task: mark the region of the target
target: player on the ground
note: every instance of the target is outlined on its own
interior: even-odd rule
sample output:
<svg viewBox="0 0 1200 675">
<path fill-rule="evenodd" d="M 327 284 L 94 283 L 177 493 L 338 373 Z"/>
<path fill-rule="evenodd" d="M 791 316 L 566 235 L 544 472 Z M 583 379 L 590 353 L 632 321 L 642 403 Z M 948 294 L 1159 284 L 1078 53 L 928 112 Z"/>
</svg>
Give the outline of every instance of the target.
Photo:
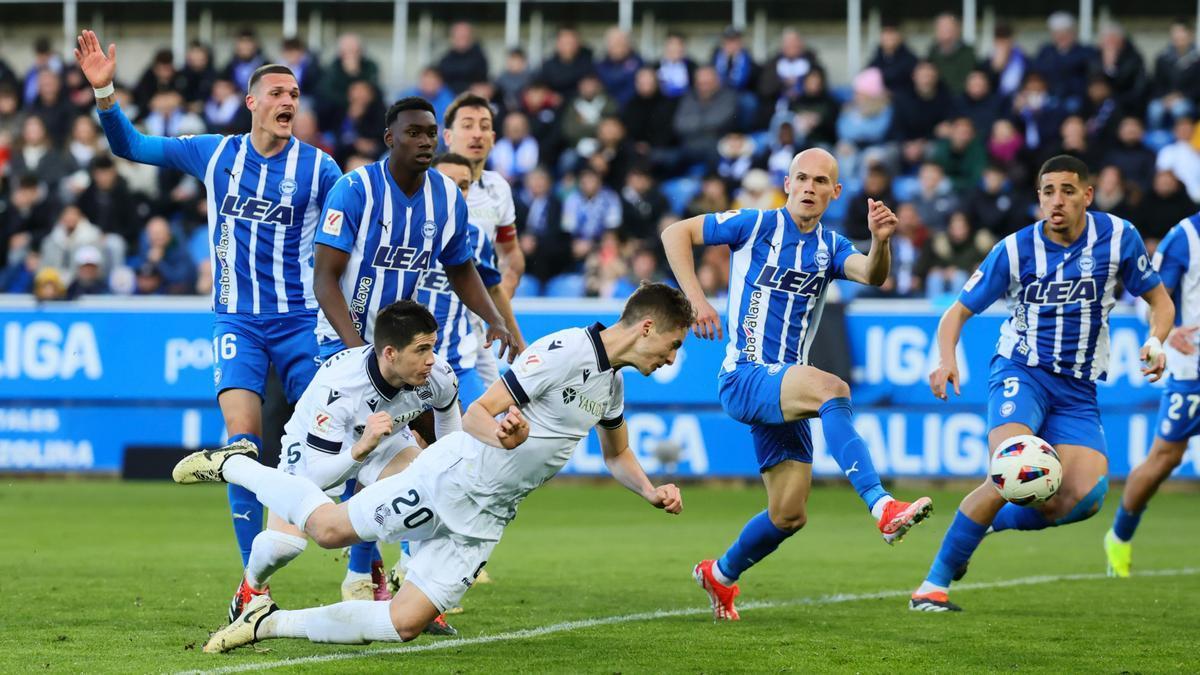
<svg viewBox="0 0 1200 675">
<path fill-rule="evenodd" d="M 414 298 L 420 278 L 440 262 L 449 286 L 464 305 L 489 322 L 486 342 L 501 341 L 500 353 L 513 357 L 514 339 L 480 279 L 468 243 L 468 208 L 455 183 L 431 168 L 439 127 L 431 103 L 419 97 L 408 97 L 393 104 L 386 113 L 384 142 L 391 150 L 389 157 L 346 174 L 331 189 L 315 240 L 315 290 L 320 306 L 316 332 L 323 359 L 345 348 L 362 346 L 371 332 L 378 309 L 397 300 Z M 387 598 L 386 574 L 376 545 L 367 544 L 352 548 L 342 595 L 351 599 L 368 574 L 377 599 Z"/>
<path fill-rule="evenodd" d="M 500 284 L 489 287 L 489 293 L 509 324 L 520 352 L 524 345 L 510 302 L 524 272 L 525 260 L 517 238 L 515 206 L 510 186 L 500 173 L 483 168 L 495 143 L 494 116 L 489 100 L 466 91 L 454 100 L 444 113 L 443 139 L 449 152 L 461 155 L 471 161 L 472 187 L 467 200 L 471 223 L 480 229 L 481 236 L 476 255 L 501 273 Z M 477 340 L 478 356 L 473 369 L 482 381 L 481 393 L 499 377 L 496 361 L 490 350 Z M 483 336 L 483 326 L 478 316 L 471 316 L 477 335 Z M 467 397 L 473 392 L 463 390 L 463 402 L 468 405 L 474 398 Z"/>
<path fill-rule="evenodd" d="M 252 132 L 233 136 L 207 135 L 177 138 L 147 137 L 134 129 L 113 95 L 116 47 L 111 43 L 106 54 L 93 31 L 82 31 L 75 59 L 95 91 L 100 120 L 113 153 L 126 159 L 179 170 L 204 183 L 207 194 L 214 320 L 213 340 L 215 389 L 230 440 L 246 439 L 261 449 L 262 407 L 269 364 L 274 364 L 281 378 L 288 402 L 294 404 L 315 373 L 317 346 L 314 333 L 317 305 L 313 290 L 312 260 L 314 234 L 324 200 L 342 172 L 327 154 L 293 137 L 293 121 L 299 109 L 300 90 L 294 75 L 287 67 L 275 64 L 261 66 L 250 76 L 246 104 L 251 112 Z M 243 565 L 248 564 L 252 541 L 262 528 L 263 509 L 251 492 L 230 485 L 229 501 Z"/>
<path fill-rule="evenodd" d="M 1200 434 L 1200 355 L 1197 348 L 1197 332 L 1200 328 L 1200 212 L 1177 223 L 1160 243 L 1153 257 L 1153 265 L 1176 306 L 1175 327 L 1170 334 L 1165 348 L 1170 378 L 1161 399 L 1156 428 L 1156 436 L 1146 460 L 1130 472 L 1112 526 L 1104 538 L 1109 576 L 1129 577 L 1132 560 L 1132 539 L 1144 510 L 1160 485 L 1182 461 L 1189 439 Z"/>
<path fill-rule="evenodd" d="M 961 611 L 948 597 L 950 582 L 962 578 L 972 554 L 988 531 L 1041 529 L 1086 520 L 1100 509 L 1108 486 L 1106 444 L 1097 401 L 1095 380 L 1105 378 L 1109 353 L 1108 314 L 1115 303 L 1117 284 L 1148 301 L 1151 309 L 1151 335 L 1142 348 L 1143 372 L 1152 382 L 1160 378 L 1166 363 L 1160 340 L 1166 338 L 1174 318 L 1174 306 L 1149 260 L 1140 234 L 1131 223 L 1102 212 L 1087 212 L 1094 196 L 1086 163 L 1066 154 L 1047 159 L 1038 173 L 1038 197 L 1044 218 L 1001 240 L 965 285 L 957 302 L 943 315 L 938 328 L 939 365 L 929 376 L 934 396 L 946 401 L 948 383 L 958 394 L 960 381 L 955 350 L 965 321 L 1005 297 L 1011 315 L 1003 325 L 989 376 L 988 441 L 991 452 L 1014 435 L 1036 435 L 1054 446 L 1062 464 L 1063 476 L 1059 491 L 1041 507 L 1007 504 L 988 479 L 963 499 L 926 578 L 911 596 L 909 608 L 918 611 Z"/>
<path fill-rule="evenodd" d="M 658 508 L 678 514 L 683 505 L 675 485 L 653 486 L 630 448 L 624 419 L 622 367 L 632 366 L 645 376 L 672 362 L 696 314 L 682 293 L 664 284 L 645 284 L 629 297 L 618 323 L 608 329 L 599 324 L 555 332 L 532 343 L 508 372 L 469 408 L 463 419 L 464 432 L 453 433 L 426 448 L 406 470 L 369 486 L 346 502 L 335 505 L 313 483 L 261 465 L 248 456 L 254 449 L 243 444 L 192 454 L 175 467 L 177 482 L 226 481 L 248 486 L 272 509 L 329 549 L 358 541 L 407 539 L 420 542 L 403 585 L 391 601 L 353 601 L 298 611 L 280 611 L 266 595 L 254 598 L 235 622 L 212 636 L 204 651 L 219 652 L 264 639 L 286 637 L 350 644 L 412 640 L 440 612 L 458 602 L 483 567 L 522 498 L 561 470 L 576 446 L 596 425 L 608 469 L 619 482 Z"/>
<path fill-rule="evenodd" d="M 696 335 L 714 340 L 723 337 L 718 314 L 706 300 L 694 270 L 694 246 L 728 244 L 731 251 L 727 355 L 719 376 L 719 395 L 725 412 L 749 426 L 768 499 L 767 509 L 752 518 L 720 561 L 704 560 L 693 569 L 697 582 L 708 592 L 716 620 L 736 620 L 737 578 L 804 526 L 811 481 L 812 443 L 807 419 L 820 416 L 828 450 L 865 502 L 887 543 L 893 543 L 932 512 L 932 503 L 926 496 L 910 503 L 894 500 L 881 484 L 864 441 L 853 428 L 849 386 L 838 377 L 806 364 L 831 280 L 844 279 L 879 286 L 889 277 L 890 241 L 897 219 L 884 203 L 869 199 L 868 224 L 873 237 L 869 255 L 860 254 L 848 240 L 819 223 L 830 201 L 841 194 L 836 159 L 823 149 L 808 149 L 795 156 L 783 188 L 789 197 L 784 208 L 766 211 L 748 209 L 694 217 L 671 225 L 661 236 L 675 277 L 697 310 Z"/>
<path fill-rule="evenodd" d="M 334 495 L 341 495 L 344 482 L 355 478 L 363 487 L 400 471 L 415 458 L 418 444 L 406 425 L 425 411 L 432 409 L 438 438 L 462 429 L 454 370 L 432 351 L 439 327 L 427 308 L 411 300 L 402 300 L 382 309 L 375 321 L 373 344 L 341 351 L 325 362 L 305 391 L 284 431 L 280 468 L 290 474 L 302 477 Z M 272 511 L 266 529 L 255 538 L 239 595 L 242 605 L 257 595 L 269 594 L 268 578 L 303 552 L 307 542 L 303 532 Z"/>
</svg>

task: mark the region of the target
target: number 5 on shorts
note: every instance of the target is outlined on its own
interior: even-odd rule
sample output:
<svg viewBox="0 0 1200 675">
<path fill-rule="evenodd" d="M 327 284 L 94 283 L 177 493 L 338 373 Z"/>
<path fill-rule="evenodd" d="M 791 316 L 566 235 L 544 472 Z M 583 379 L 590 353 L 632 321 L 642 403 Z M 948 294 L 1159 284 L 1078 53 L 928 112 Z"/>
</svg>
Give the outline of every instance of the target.
<svg viewBox="0 0 1200 675">
<path fill-rule="evenodd" d="M 213 349 L 214 359 L 218 361 L 224 361 L 234 359 L 237 353 L 236 334 L 229 333 L 213 338 Z"/>
<path fill-rule="evenodd" d="M 1018 377 L 1010 377 L 1003 380 L 1003 396 L 1007 398 L 1013 398 L 1018 394 L 1020 382 Z"/>
</svg>

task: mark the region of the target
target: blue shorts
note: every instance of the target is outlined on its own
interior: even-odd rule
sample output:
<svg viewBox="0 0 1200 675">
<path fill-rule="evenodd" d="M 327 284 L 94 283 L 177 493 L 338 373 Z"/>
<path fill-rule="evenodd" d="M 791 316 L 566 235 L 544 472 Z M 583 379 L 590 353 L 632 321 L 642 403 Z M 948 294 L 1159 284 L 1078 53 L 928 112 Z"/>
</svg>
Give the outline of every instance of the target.
<svg viewBox="0 0 1200 675">
<path fill-rule="evenodd" d="M 473 402 L 481 397 L 486 391 L 488 387 L 485 385 L 482 377 L 475 368 L 455 368 L 455 373 L 458 380 L 458 397 L 464 410 Z"/>
<path fill-rule="evenodd" d="M 318 338 L 317 342 L 318 356 L 319 363 L 324 363 L 332 356 L 346 349 L 344 342 L 340 339 L 326 339 Z"/>
<path fill-rule="evenodd" d="M 726 413 L 738 421 L 751 426 L 752 437 L 760 473 L 786 460 L 812 463 L 812 446 L 810 429 L 807 420 L 785 422 L 780 404 L 782 381 L 788 366 L 777 364 L 764 365 L 755 363 L 737 364 L 732 371 L 722 371 L 719 375 L 719 398 Z"/>
<path fill-rule="evenodd" d="M 229 389 L 245 389 L 256 393 L 265 399 L 265 388 L 269 365 L 273 363 L 281 379 L 288 402 L 294 405 L 314 376 L 318 365 L 315 330 L 316 312 L 295 312 L 286 314 L 218 314 L 213 324 L 214 382 L 217 394 Z"/>
<path fill-rule="evenodd" d="M 1157 435 L 1167 441 L 1183 441 L 1200 434 L 1200 380 L 1177 380 L 1171 378 L 1161 398 L 1158 417 L 1156 425 Z"/>
<path fill-rule="evenodd" d="M 1052 445 L 1066 444 L 1079 445 L 1094 449 L 1106 455 L 1107 447 L 1098 407 L 1095 382 L 1020 364 L 1000 355 L 992 358 L 989 380 L 988 423 L 989 430 L 1008 423 L 1018 423 L 1028 426 L 1032 432 Z"/>
</svg>

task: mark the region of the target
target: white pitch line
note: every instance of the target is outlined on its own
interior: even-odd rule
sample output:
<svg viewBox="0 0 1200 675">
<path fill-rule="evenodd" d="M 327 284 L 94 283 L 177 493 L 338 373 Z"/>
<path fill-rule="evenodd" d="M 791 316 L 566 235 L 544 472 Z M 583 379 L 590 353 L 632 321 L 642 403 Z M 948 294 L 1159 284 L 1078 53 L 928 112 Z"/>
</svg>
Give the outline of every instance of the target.
<svg viewBox="0 0 1200 675">
<path fill-rule="evenodd" d="M 443 640 L 421 644 L 299 657 L 270 662 L 244 663 L 206 670 L 182 671 L 181 675 L 214 675 L 267 670 L 277 668 L 374 657 L 384 655 L 413 653 L 458 648 L 490 643 L 525 639 L 601 626 L 674 617 L 709 614 L 712 610 L 706 606 L 646 612 L 563 622 L 540 627 L 468 638 Z M 822 605 L 910 596 L 911 589 L 855 594 L 838 594 L 779 601 L 751 601 L 739 605 L 740 610 L 765 609 L 797 606 Z M 1105 574 L 1069 574 L 1033 576 L 992 582 L 959 583 L 954 586 L 955 591 L 990 589 L 1043 584 L 1067 581 L 1081 581 L 1105 579 Z M 1135 577 L 1162 577 L 1200 575 L 1200 568 L 1183 568 L 1179 569 L 1138 571 Z"/>
</svg>

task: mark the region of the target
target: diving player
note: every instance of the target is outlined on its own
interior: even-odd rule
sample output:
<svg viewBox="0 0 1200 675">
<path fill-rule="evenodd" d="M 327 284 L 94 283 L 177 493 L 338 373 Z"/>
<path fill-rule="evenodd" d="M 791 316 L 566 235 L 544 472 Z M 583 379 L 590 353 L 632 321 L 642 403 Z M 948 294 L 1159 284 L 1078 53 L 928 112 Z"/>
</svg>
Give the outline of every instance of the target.
<svg viewBox="0 0 1200 675">
<path fill-rule="evenodd" d="M 1153 265 L 1176 306 L 1176 325 L 1168 337 L 1166 351 L 1170 379 L 1162 396 L 1156 425 L 1157 433 L 1147 458 L 1129 474 L 1113 523 L 1104 540 L 1109 575 L 1119 577 L 1129 577 L 1132 561 L 1132 539 L 1144 510 L 1160 485 L 1182 461 L 1189 439 L 1200 434 L 1200 356 L 1197 349 L 1197 332 L 1200 328 L 1200 212 L 1184 219 L 1174 226 L 1160 243 L 1153 257 Z"/>
<path fill-rule="evenodd" d="M 683 293 L 664 284 L 645 284 L 629 297 L 618 323 L 608 329 L 599 324 L 555 332 L 532 343 L 503 378 L 471 405 L 463 419 L 464 430 L 432 443 L 404 472 L 377 482 L 337 506 L 310 482 L 260 465 L 250 457 L 255 450 L 244 443 L 194 454 L 178 463 L 173 474 L 177 482 L 226 481 L 248 486 L 272 509 L 329 549 L 361 540 L 419 540 L 403 586 L 390 602 L 361 600 L 296 611 L 280 611 L 266 595 L 253 599 L 238 620 L 214 634 L 204 648 L 208 652 L 222 652 L 267 638 L 296 638 L 345 644 L 413 640 L 436 615 L 457 603 L 481 570 L 524 496 L 560 471 L 581 439 L 596 425 L 607 466 L 617 480 L 653 506 L 677 515 L 683 506 L 675 485 L 652 486 L 628 444 L 621 369 L 630 365 L 646 376 L 673 361 L 696 315 Z"/>
<path fill-rule="evenodd" d="M 1054 446 L 1063 466 L 1063 480 L 1057 493 L 1041 507 L 1007 504 L 988 479 L 963 499 L 924 582 L 913 592 L 908 606 L 915 611 L 962 611 L 947 598 L 950 583 L 964 576 L 971 555 L 988 531 L 1041 529 L 1085 520 L 1099 511 L 1107 490 L 1107 449 L 1096 396 L 1096 380 L 1105 378 L 1109 353 L 1108 314 L 1115 303 L 1117 283 L 1150 303 L 1152 332 L 1142 348 L 1143 372 L 1151 382 L 1159 380 L 1166 364 L 1161 341 L 1166 338 L 1174 318 L 1174 305 L 1151 264 L 1139 233 L 1130 223 L 1107 213 L 1086 211 L 1094 196 L 1086 163 L 1066 154 L 1047 159 L 1038 173 L 1038 197 L 1045 219 L 1029 225 L 999 242 L 965 285 L 958 301 L 942 316 L 937 332 L 940 363 L 929 377 L 934 396 L 945 401 L 949 382 L 959 393 L 956 347 L 965 321 L 1005 297 L 1011 317 L 1003 324 L 989 378 L 988 441 L 992 451 L 1010 437 L 1032 433 Z"/>
<path fill-rule="evenodd" d="M 246 440 L 261 450 L 262 404 L 269 365 L 274 364 L 281 377 L 288 402 L 294 405 L 316 372 L 316 300 L 313 289 L 313 238 L 322 205 L 341 172 L 331 156 L 293 137 L 293 121 L 299 110 L 300 89 L 292 72 L 285 66 L 274 64 L 260 66 L 250 77 L 245 106 L 251 111 L 252 129 L 248 134 L 229 136 L 212 135 L 172 138 L 146 136 L 136 131 L 117 103 L 113 87 L 116 47 L 110 44 L 106 55 L 95 33 L 87 29 L 79 36 L 75 59 L 95 91 L 100 120 L 113 153 L 129 160 L 180 170 L 203 182 L 206 191 L 212 277 L 214 376 L 218 401 L 230 441 Z M 228 493 L 234 528 L 244 566 L 248 563 L 253 539 L 262 529 L 263 507 L 247 490 L 231 485 Z"/>
<path fill-rule="evenodd" d="M 739 620 L 734 600 L 740 591 L 736 579 L 806 524 L 806 506 L 811 484 L 812 444 L 807 419 L 819 416 L 828 450 L 865 502 L 886 542 L 892 544 L 933 511 L 927 496 L 910 503 L 894 500 L 881 484 L 864 441 L 853 428 L 849 386 L 837 377 L 808 365 L 810 349 L 820 320 L 827 288 L 834 278 L 879 286 L 889 277 L 890 241 L 897 219 L 884 203 L 869 199 L 868 225 L 873 237 L 869 255 L 858 253 L 849 241 L 819 222 L 830 201 L 841 195 L 836 159 L 826 151 L 814 148 L 795 155 L 783 187 L 789 198 L 783 208 L 767 211 L 748 209 L 694 217 L 671 225 L 661 235 L 670 265 L 679 284 L 698 311 L 694 332 L 701 337 L 720 340 L 722 333 L 717 313 L 707 301 L 696 275 L 693 251 L 695 246 L 728 244 L 731 251 L 727 355 L 718 377 L 720 401 L 727 414 L 749 426 L 768 501 L 767 509 L 752 518 L 721 560 L 704 560 L 695 566 L 693 576 L 709 596 L 716 620 Z"/>
</svg>

